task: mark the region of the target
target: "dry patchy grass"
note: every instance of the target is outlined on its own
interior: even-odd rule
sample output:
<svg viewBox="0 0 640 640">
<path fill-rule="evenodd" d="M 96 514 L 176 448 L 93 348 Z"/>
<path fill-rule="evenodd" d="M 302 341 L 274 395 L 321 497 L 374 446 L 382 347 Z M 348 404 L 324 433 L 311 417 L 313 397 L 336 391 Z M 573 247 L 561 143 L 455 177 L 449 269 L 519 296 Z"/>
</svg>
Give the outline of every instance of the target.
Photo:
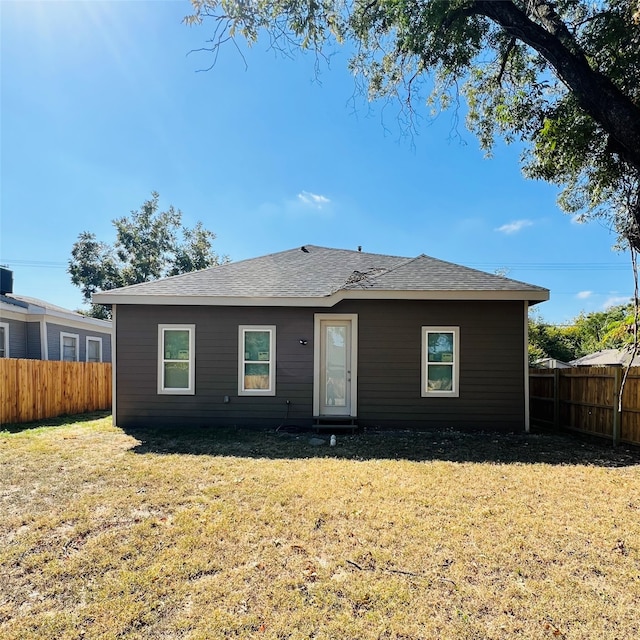
<svg viewBox="0 0 640 640">
<path fill-rule="evenodd" d="M 6 639 L 65 638 L 288 638 L 410 640 L 433 638 L 576 638 L 623 639 L 640 637 L 640 458 L 636 452 L 542 434 L 523 436 L 446 432 L 339 436 L 337 448 L 309 445 L 309 434 L 283 434 L 240 431 L 126 434 L 103 418 L 0 433 L 0 570 L 0 636 Z"/>
</svg>

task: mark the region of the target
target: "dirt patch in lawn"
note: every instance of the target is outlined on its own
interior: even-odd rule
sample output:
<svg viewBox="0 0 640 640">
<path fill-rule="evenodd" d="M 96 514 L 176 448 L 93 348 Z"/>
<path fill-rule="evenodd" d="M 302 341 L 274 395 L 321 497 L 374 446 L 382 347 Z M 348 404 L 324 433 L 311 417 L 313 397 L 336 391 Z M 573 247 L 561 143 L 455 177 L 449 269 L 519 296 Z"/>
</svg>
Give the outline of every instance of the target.
<svg viewBox="0 0 640 640">
<path fill-rule="evenodd" d="M 601 465 L 608 467 L 640 464 L 640 448 L 629 445 L 611 446 L 607 441 L 573 434 L 554 434 L 547 430 L 535 429 L 530 433 L 507 433 L 496 431 L 471 431 L 435 428 L 425 432 L 407 430 L 383 431 L 367 429 L 355 434 L 325 431 L 319 434 L 312 431 L 283 431 L 230 428 L 225 429 L 178 427 L 170 429 L 131 429 L 126 431 L 140 443 L 133 450 L 139 453 L 152 453 L 239 456 L 280 459 L 285 458 L 332 457 L 343 459 L 368 460 L 381 459 L 419 461 L 440 460 L 458 462 L 577 464 Z M 336 435 L 336 447 L 330 447 L 330 435 Z"/>
</svg>

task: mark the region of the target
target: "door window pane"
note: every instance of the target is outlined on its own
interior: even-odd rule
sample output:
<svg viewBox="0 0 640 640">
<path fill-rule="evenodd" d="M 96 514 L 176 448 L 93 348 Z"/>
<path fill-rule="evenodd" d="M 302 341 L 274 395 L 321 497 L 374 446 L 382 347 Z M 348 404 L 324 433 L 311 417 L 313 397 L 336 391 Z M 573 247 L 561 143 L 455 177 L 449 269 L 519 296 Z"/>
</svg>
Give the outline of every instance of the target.
<svg viewBox="0 0 640 640">
<path fill-rule="evenodd" d="M 342 407 L 346 406 L 347 358 L 347 327 L 343 326 L 327 326 L 325 338 L 326 351 L 325 356 L 325 406 L 338 406 Z"/>
</svg>

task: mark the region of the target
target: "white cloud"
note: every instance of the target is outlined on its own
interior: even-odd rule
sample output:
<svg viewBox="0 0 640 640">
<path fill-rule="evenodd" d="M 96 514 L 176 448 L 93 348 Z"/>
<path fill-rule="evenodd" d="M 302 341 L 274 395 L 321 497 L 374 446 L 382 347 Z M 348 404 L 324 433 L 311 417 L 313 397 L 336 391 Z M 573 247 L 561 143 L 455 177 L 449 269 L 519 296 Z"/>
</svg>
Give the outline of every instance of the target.
<svg viewBox="0 0 640 640">
<path fill-rule="evenodd" d="M 588 291 L 581 291 L 575 296 L 579 299 L 586 299 L 590 298 L 593 294 L 593 293 L 594 292 L 586 290 Z"/>
<path fill-rule="evenodd" d="M 603 303 L 602 308 L 605 309 L 614 306 L 630 302 L 630 296 L 620 296 L 612 295 Z"/>
<path fill-rule="evenodd" d="M 527 219 L 521 219 L 523 220 L 518 220 L 502 225 L 494 230 L 507 234 L 512 234 L 518 232 L 524 228 L 534 225 L 532 221 Z"/>
<path fill-rule="evenodd" d="M 312 217 L 325 218 L 333 216 L 336 203 L 323 195 L 315 194 L 307 191 L 303 191 L 294 196 L 285 198 L 278 202 L 273 201 L 261 203 L 257 210 L 258 215 L 271 218 L 280 217 L 299 219 Z"/>
<path fill-rule="evenodd" d="M 311 206 L 317 208 L 321 208 L 325 205 L 331 203 L 330 199 L 325 196 L 317 194 L 312 193 L 307 191 L 303 191 L 297 195 L 298 200 L 306 205 Z"/>
</svg>

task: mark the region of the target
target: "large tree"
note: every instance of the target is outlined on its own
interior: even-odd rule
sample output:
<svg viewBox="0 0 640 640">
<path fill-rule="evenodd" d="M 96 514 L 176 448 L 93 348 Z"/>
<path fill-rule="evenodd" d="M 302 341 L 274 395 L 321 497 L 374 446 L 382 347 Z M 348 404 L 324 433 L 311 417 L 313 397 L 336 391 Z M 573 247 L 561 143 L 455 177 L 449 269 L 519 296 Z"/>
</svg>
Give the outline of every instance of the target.
<svg viewBox="0 0 640 640">
<path fill-rule="evenodd" d="M 250 0 L 191 0 L 194 12 L 184 20 L 190 25 L 207 21 L 212 24 L 211 50 L 215 53 L 224 42 L 242 36 L 251 44 L 264 35 L 274 47 L 289 51 L 298 47 L 327 54 L 337 44 L 347 44 L 353 52 L 349 68 L 364 83 L 371 98 L 398 98 L 412 116 L 420 100 L 426 100 L 429 110 L 447 108 L 463 94 L 467 102 L 467 123 L 489 153 L 497 136 L 524 142 L 522 161 L 525 175 L 561 185 L 560 205 L 570 213 L 607 218 L 626 244 L 640 250 L 640 1 L 526 0 Z"/>
<path fill-rule="evenodd" d="M 206 268 L 229 260 L 225 255 L 221 257 L 212 250 L 212 243 L 217 237 L 199 222 L 192 228 L 182 226 L 182 212 L 171 206 L 165 211 L 159 211 L 159 194 L 152 191 L 151 198 L 143 203 L 139 210 L 131 211 L 130 216 L 113 220 L 117 238 L 113 244 L 97 240 L 95 234 L 86 231 L 79 234 L 78 240 L 73 246 L 68 268 L 73 284 L 81 288 L 84 301 L 90 304 L 93 293 L 139 283 Z M 102 305 L 91 305 L 88 315 L 100 318 L 110 318 L 110 310 Z"/>
</svg>

